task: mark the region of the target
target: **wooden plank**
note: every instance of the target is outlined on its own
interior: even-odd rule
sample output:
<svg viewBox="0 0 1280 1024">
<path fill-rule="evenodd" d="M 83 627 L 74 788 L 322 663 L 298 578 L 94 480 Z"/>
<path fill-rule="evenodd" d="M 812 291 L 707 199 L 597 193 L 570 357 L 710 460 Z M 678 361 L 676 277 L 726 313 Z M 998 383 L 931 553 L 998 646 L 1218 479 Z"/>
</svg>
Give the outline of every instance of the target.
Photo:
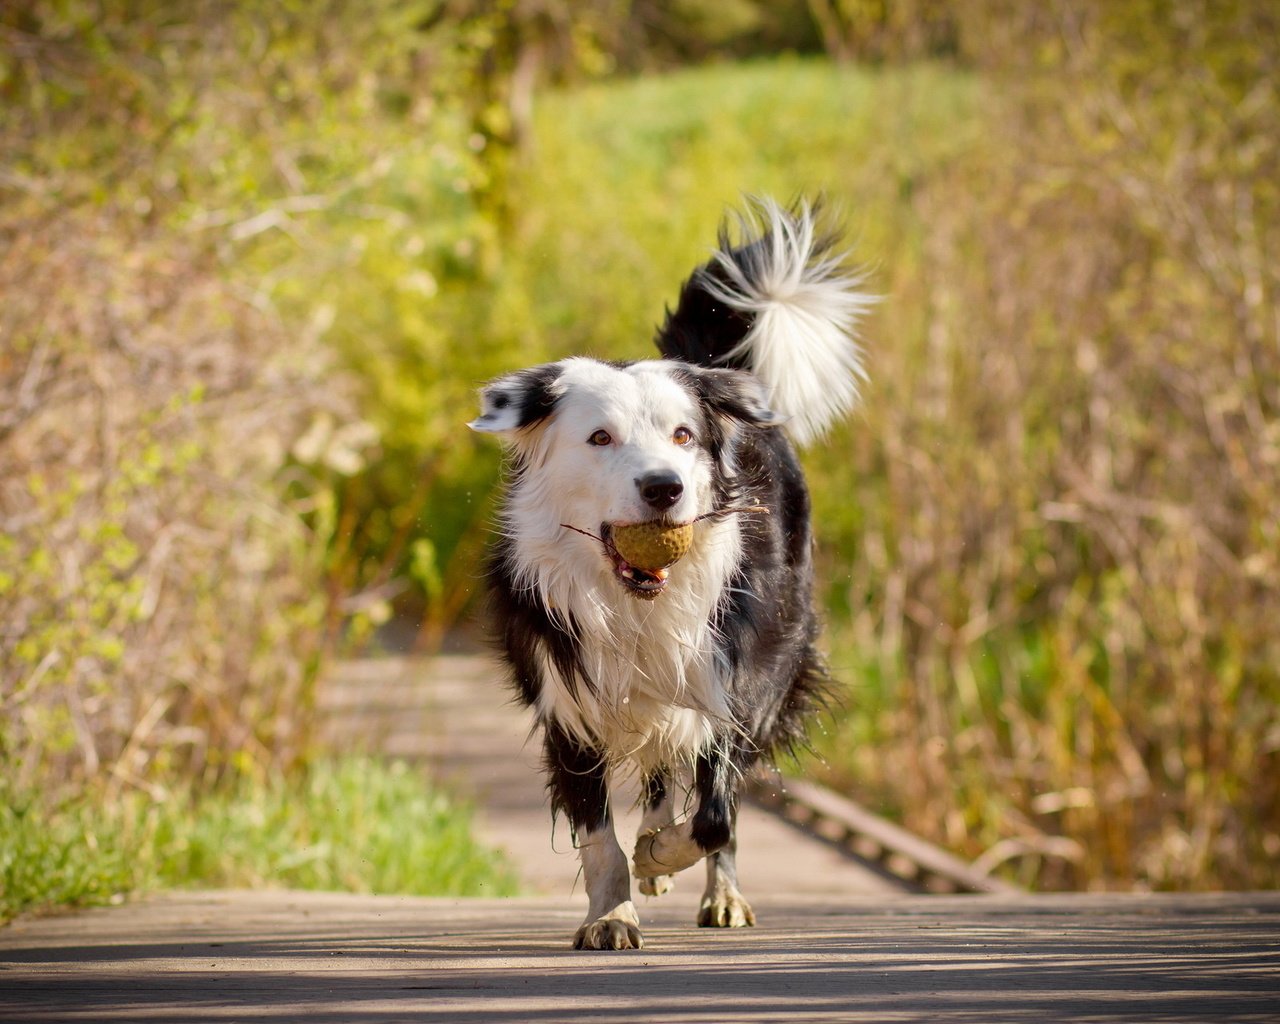
<svg viewBox="0 0 1280 1024">
<path fill-rule="evenodd" d="M 575 952 L 568 945 L 583 912 L 562 900 L 452 900 L 287 892 L 186 893 L 80 914 L 17 922 L 0 933 L 0 1021 L 33 1024 L 73 1021 L 208 1024 L 260 1020 L 281 1024 L 482 1021 L 592 1024 L 822 1021 L 997 1022 L 1055 1021 L 1202 1024 L 1208 1021 L 1275 1022 L 1280 1004 L 1280 893 L 1171 895 L 1099 894 L 760 899 L 757 927 L 723 931 L 696 927 L 683 909 L 659 900 L 639 905 L 646 947 L 621 953 Z"/>
<path fill-rule="evenodd" d="M 1016 893 L 1022 890 L 1008 882 L 979 873 L 963 860 L 867 810 L 848 798 L 816 784 L 799 779 L 772 777 L 753 780 L 751 797 L 795 820 L 797 809 L 809 817 L 809 827 L 819 836 L 849 846 L 858 856 L 879 861 L 895 874 L 910 880 L 930 875 L 950 883 L 955 891 L 981 893 Z M 832 828 L 844 834 L 838 839 L 833 837 Z"/>
</svg>

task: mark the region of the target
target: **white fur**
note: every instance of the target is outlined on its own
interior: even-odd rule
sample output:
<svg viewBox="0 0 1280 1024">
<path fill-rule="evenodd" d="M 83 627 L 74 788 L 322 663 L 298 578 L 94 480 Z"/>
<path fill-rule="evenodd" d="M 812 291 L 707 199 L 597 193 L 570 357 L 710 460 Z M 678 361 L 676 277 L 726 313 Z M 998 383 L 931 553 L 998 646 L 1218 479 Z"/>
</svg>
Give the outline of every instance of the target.
<svg viewBox="0 0 1280 1024">
<path fill-rule="evenodd" d="M 770 406 L 790 419 L 786 427 L 800 445 L 813 441 L 857 403 L 859 383 L 867 378 L 855 332 L 861 317 L 878 299 L 859 290 L 863 277 L 845 269 L 841 255 L 829 254 L 814 258 L 816 219 L 806 203 L 792 217 L 771 199 L 755 200 L 752 213 L 738 215 L 743 238 L 768 237 L 768 247 L 754 259 L 748 274 L 724 250 L 713 257 L 729 278 L 726 284 L 705 276 L 703 283 L 709 293 L 732 308 L 756 317 L 748 334 L 729 355 L 746 357 L 748 366 L 771 388 Z"/>
<path fill-rule="evenodd" d="M 520 475 L 510 495 L 504 528 L 515 544 L 518 586 L 536 591 L 542 604 L 575 624 L 581 659 L 594 694 L 582 680 L 564 680 L 550 659 L 544 658 L 538 712 L 587 744 L 605 751 L 614 766 L 630 761 L 645 768 L 689 759 L 710 742 L 714 731 L 732 720 L 726 694 L 727 667 L 716 653 L 711 624 L 714 610 L 741 559 L 741 533 L 736 519 L 696 522 L 690 552 L 670 569 L 666 593 L 648 602 L 625 591 L 599 541 L 565 528 L 564 524 L 596 535 L 602 523 L 638 522 L 652 516 L 639 497 L 634 481 L 646 471 L 668 468 L 679 473 L 686 487 L 683 497 L 667 514 L 672 521 L 689 522 L 712 509 L 712 471 L 693 445 L 682 447 L 671 440 L 677 426 L 695 428 L 701 419 L 694 398 L 669 375 L 673 365 L 660 360 L 638 363 L 622 369 L 590 360 L 570 359 L 562 362 L 557 412 L 551 419 L 512 438 L 521 459 L 538 470 Z M 586 443 L 596 430 L 607 430 L 614 442 L 601 448 Z"/>
</svg>

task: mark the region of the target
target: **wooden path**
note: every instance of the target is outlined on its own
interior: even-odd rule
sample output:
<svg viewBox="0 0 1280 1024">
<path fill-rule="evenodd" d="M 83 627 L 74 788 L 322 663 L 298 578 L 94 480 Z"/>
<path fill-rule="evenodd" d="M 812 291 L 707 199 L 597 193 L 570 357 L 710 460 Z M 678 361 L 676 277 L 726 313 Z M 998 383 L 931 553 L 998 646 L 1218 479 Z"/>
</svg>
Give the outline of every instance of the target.
<svg viewBox="0 0 1280 1024">
<path fill-rule="evenodd" d="M 256 892 L 180 894 L 73 916 L 21 921 L 0 932 L 0 1021 L 25 1023 L 138 1021 L 180 1024 L 247 1021 L 378 1024 L 398 1022 L 701 1022 L 1035 1022 L 1274 1022 L 1280 1019 L 1280 894 L 1191 896 L 915 896 L 760 900 L 758 928 L 727 931 L 697 929 L 683 912 L 657 902 L 642 911 L 648 946 L 625 953 L 574 952 L 567 941 L 581 914 L 559 898 L 459 901 L 318 894 Z"/>
</svg>

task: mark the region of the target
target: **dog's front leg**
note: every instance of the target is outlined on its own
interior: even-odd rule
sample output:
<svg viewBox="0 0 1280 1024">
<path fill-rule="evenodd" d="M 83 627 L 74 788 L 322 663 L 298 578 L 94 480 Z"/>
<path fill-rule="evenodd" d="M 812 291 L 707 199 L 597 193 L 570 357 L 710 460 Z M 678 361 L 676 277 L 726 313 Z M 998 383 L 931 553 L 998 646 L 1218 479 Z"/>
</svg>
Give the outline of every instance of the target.
<svg viewBox="0 0 1280 1024">
<path fill-rule="evenodd" d="M 645 777 L 642 797 L 644 810 L 637 839 L 638 843 L 644 836 L 671 826 L 674 822 L 675 811 L 671 779 L 665 771 L 658 770 Z M 674 877 L 666 873 L 638 878 L 638 888 L 645 896 L 662 896 L 674 887 Z"/>
<path fill-rule="evenodd" d="M 589 908 L 584 922 L 575 935 L 574 946 L 579 949 L 638 949 L 644 947 L 637 912 L 630 894 L 630 883 L 626 857 L 616 838 L 611 821 L 606 817 L 603 827 L 586 833 L 580 837 L 580 853 L 589 900 Z"/>
<path fill-rule="evenodd" d="M 600 752 L 580 743 L 552 725 L 548 725 L 545 739 L 546 759 L 553 810 L 566 812 L 579 850 L 589 901 L 588 915 L 575 935 L 574 947 L 580 949 L 640 949 L 643 945 L 636 908 L 631 898 L 627 859 L 616 839 L 609 805 L 606 762 Z"/>
<path fill-rule="evenodd" d="M 727 845 L 731 841 L 737 809 L 739 769 L 716 747 L 700 753 L 695 766 L 694 781 L 699 805 L 690 819 L 666 826 L 652 827 L 638 835 L 633 857 L 635 874 L 639 879 L 677 873 Z"/>
</svg>

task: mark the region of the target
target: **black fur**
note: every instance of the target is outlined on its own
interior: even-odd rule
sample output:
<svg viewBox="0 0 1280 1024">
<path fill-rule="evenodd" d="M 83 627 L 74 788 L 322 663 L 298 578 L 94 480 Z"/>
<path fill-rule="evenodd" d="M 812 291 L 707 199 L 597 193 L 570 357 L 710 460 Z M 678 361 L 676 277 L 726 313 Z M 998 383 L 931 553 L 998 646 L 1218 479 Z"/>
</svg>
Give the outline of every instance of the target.
<svg viewBox="0 0 1280 1024">
<path fill-rule="evenodd" d="M 560 611 L 547 609 L 532 592 L 516 586 L 514 560 L 509 539 L 502 538 L 495 546 L 488 571 L 488 579 L 492 617 L 498 627 L 497 639 L 499 650 L 505 657 L 518 698 L 527 706 L 535 706 L 542 683 L 541 672 L 537 663 L 537 653 L 544 652 L 567 682 L 591 688 L 594 684 L 581 665 L 576 637 L 578 630 L 571 617 Z"/>
<path fill-rule="evenodd" d="M 583 745 L 573 737 L 552 724 L 544 730 L 544 765 L 547 775 L 547 786 L 551 799 L 553 814 L 565 812 L 575 836 L 598 829 L 610 820 L 606 762 L 602 752 Z"/>
</svg>

